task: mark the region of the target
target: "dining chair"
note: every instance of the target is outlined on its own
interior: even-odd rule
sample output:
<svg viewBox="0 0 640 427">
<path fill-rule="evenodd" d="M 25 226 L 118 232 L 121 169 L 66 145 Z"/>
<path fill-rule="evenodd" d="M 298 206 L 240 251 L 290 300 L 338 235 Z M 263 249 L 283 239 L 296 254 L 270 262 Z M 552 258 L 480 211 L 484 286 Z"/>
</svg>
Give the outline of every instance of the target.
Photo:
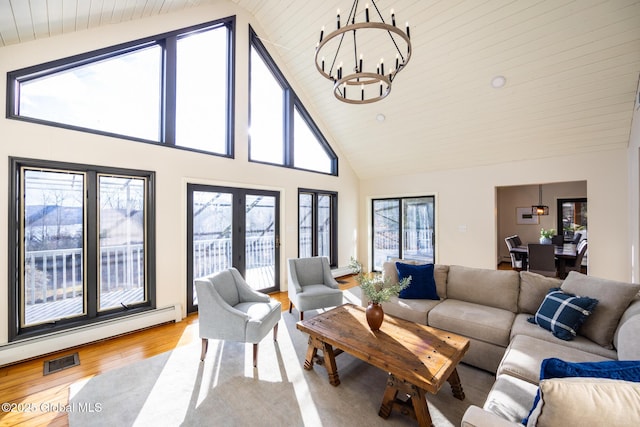
<svg viewBox="0 0 640 427">
<path fill-rule="evenodd" d="M 583 238 L 578 244 L 576 248 L 576 256 L 575 261 L 565 263 L 565 274 L 569 274 L 569 271 L 574 271 L 581 272 L 582 263 L 583 259 L 586 254 L 587 250 L 587 240 Z"/>
<path fill-rule="evenodd" d="M 564 236 L 562 235 L 555 235 L 551 237 L 552 243 L 553 245 L 558 246 L 562 246 L 564 243 Z"/>
<path fill-rule="evenodd" d="M 528 246 L 528 271 L 534 273 L 549 277 L 556 277 L 557 273 L 555 259 L 555 246 L 552 244 L 546 244 L 530 243 Z"/>
<path fill-rule="evenodd" d="M 521 270 L 523 267 L 523 260 L 521 255 L 513 253 L 510 250 L 519 245 L 516 244 L 516 237 L 519 241 L 518 235 L 508 236 L 510 237 L 505 238 L 505 242 L 508 248 L 511 261 L 512 265 L 512 269 L 517 270 Z"/>
</svg>

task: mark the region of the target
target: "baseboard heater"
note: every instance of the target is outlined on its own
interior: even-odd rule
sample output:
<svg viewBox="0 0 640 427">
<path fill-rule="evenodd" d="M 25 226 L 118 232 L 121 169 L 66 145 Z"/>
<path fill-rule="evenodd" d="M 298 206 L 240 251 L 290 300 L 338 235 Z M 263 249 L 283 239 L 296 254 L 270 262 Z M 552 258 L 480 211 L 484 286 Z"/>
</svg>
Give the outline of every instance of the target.
<svg viewBox="0 0 640 427">
<path fill-rule="evenodd" d="M 174 305 L 140 313 L 125 317 L 106 321 L 59 332 L 0 345 L 0 367 L 22 361 L 93 342 L 168 322 L 182 320 L 182 312 L 180 303 Z"/>
<path fill-rule="evenodd" d="M 345 267 L 338 267 L 334 269 L 331 270 L 333 278 L 334 277 L 335 278 L 353 274 L 353 270 L 349 267 Z"/>
</svg>

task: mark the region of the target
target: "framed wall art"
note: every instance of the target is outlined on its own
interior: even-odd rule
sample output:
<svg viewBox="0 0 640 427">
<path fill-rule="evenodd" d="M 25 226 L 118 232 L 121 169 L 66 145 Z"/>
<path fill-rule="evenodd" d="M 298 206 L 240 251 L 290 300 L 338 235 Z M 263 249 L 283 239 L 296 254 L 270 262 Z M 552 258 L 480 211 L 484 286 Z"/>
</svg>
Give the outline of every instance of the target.
<svg viewBox="0 0 640 427">
<path fill-rule="evenodd" d="M 532 214 L 532 207 L 516 207 L 516 224 L 526 225 L 527 224 L 539 224 L 539 219 L 538 215 Z"/>
</svg>

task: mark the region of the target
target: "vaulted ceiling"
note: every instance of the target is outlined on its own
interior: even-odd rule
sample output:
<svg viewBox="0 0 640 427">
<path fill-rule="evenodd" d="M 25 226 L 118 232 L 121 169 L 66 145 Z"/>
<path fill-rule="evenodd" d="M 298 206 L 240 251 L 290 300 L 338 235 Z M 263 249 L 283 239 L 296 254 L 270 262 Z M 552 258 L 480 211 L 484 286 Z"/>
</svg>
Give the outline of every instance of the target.
<svg viewBox="0 0 640 427">
<path fill-rule="evenodd" d="M 394 82 L 391 94 L 380 102 L 364 105 L 350 105 L 335 100 L 330 82 L 319 75 L 314 66 L 314 50 L 321 26 L 334 27 L 336 10 L 349 11 L 351 0 L 230 0 L 254 15 L 264 33 L 259 36 L 285 69 L 290 81 L 332 143 L 336 144 L 360 177 L 403 174 L 569 155 L 579 152 L 625 148 L 628 143 L 633 109 L 637 107 L 636 93 L 640 71 L 640 0 L 376 0 L 383 15 L 393 8 L 399 22 L 410 21 L 413 52 L 411 61 Z M 0 0 L 0 46 L 73 32 L 219 2 L 213 0 Z M 506 84 L 497 90 L 490 83 L 495 76 L 505 76 Z M 375 119 L 380 113 L 385 116 L 384 122 Z"/>
</svg>

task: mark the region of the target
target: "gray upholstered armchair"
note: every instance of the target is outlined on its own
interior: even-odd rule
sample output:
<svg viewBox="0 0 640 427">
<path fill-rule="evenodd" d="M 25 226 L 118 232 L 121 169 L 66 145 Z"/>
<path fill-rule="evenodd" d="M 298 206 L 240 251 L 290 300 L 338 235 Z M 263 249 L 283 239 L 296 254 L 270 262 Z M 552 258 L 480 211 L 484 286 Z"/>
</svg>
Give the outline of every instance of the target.
<svg viewBox="0 0 640 427">
<path fill-rule="evenodd" d="M 258 343 L 273 329 L 274 341 L 277 341 L 277 331 L 278 323 L 281 317 L 281 303 L 260 292 L 253 290 L 245 281 L 237 269 L 232 268 L 215 274 L 196 279 L 195 283 L 198 300 L 199 324 L 199 335 L 202 339 L 201 360 L 204 360 L 208 346 L 208 339 L 214 339 L 253 343 L 253 366 L 257 366 Z"/>
<path fill-rule="evenodd" d="M 289 313 L 291 313 L 294 305 L 300 313 L 300 320 L 303 320 L 303 315 L 304 311 L 315 309 L 338 306 L 343 304 L 343 295 L 336 280 L 332 276 L 328 260 L 326 257 L 313 257 L 309 258 L 293 258 L 288 260 L 288 270 L 289 274 L 288 287 L 288 294 L 290 302 Z"/>
</svg>

